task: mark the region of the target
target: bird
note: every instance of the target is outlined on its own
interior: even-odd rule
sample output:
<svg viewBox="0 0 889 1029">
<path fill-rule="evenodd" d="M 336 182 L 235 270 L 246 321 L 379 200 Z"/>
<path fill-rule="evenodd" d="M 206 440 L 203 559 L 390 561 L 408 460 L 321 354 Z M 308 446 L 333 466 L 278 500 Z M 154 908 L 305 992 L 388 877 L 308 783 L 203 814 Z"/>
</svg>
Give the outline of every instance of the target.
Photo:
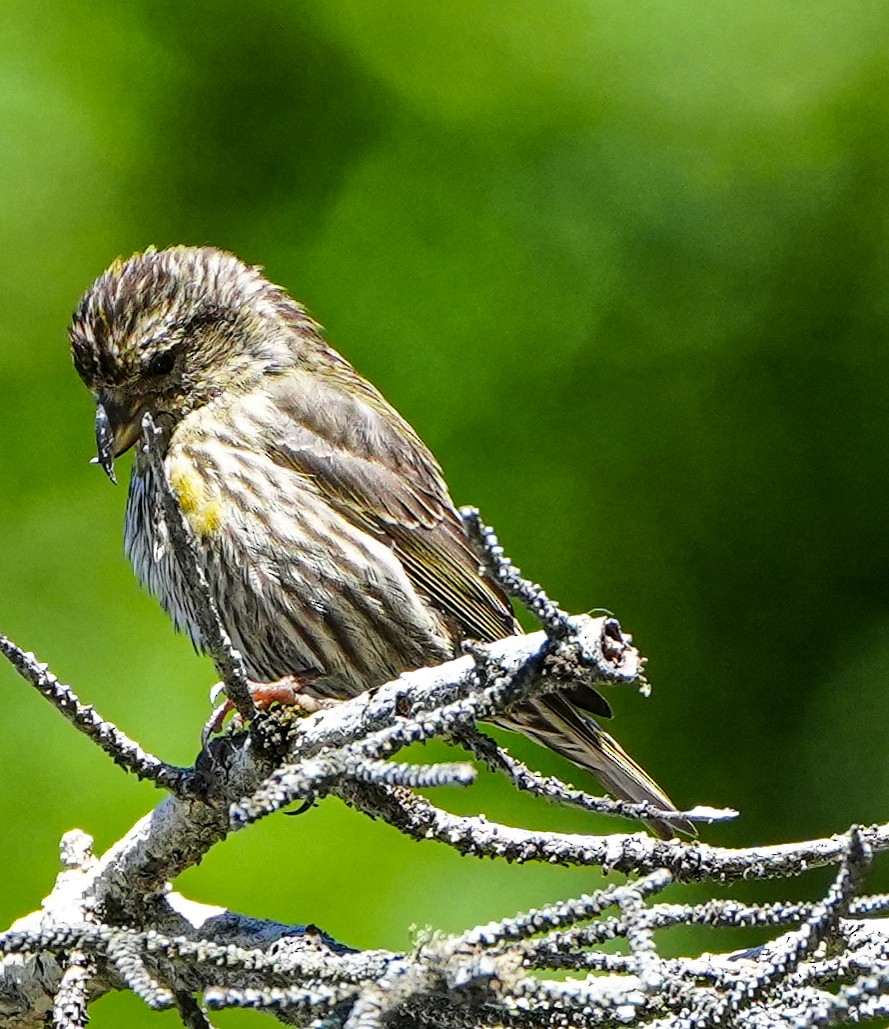
<svg viewBox="0 0 889 1029">
<path fill-rule="evenodd" d="M 293 675 L 311 696 L 344 700 L 380 685 L 409 669 L 438 664 L 459 655 L 463 641 L 491 642 L 523 631 L 498 584 L 483 570 L 436 460 L 409 423 L 330 345 L 304 307 L 255 267 L 218 248 L 177 245 L 117 259 L 83 294 L 70 321 L 69 336 L 75 369 L 95 400 L 96 459 L 115 482 L 114 461 L 140 440 L 143 416 L 152 415 L 166 479 L 178 500 L 221 619 L 253 682 L 273 683 Z M 587 686 L 530 699 L 500 720 L 586 769 L 615 797 L 673 814 L 677 809 L 663 790 L 594 719 L 612 715 L 606 699 Z M 195 603 L 170 542 L 156 463 L 138 446 L 133 462 L 125 513 L 124 549 L 141 583 L 200 651 L 203 645 Z M 656 834 L 669 839 L 682 821 L 650 818 Z"/>
</svg>

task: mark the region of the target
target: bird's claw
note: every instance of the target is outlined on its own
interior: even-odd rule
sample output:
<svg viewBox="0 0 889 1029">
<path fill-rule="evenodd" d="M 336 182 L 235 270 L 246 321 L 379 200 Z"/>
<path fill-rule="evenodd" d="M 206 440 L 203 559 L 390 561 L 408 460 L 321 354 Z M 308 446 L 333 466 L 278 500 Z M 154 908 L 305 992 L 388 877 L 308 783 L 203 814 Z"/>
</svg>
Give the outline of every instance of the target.
<svg viewBox="0 0 889 1029">
<path fill-rule="evenodd" d="M 306 682 L 293 674 L 269 683 L 250 683 L 251 696 L 258 710 L 265 710 L 275 703 L 294 708 L 304 715 L 310 715 L 330 708 L 339 702 L 330 698 L 320 698 L 305 691 Z"/>
<path fill-rule="evenodd" d="M 340 702 L 331 698 L 321 698 L 305 692 L 306 682 L 293 674 L 268 683 L 249 682 L 250 694 L 258 711 L 265 711 L 273 705 L 278 704 L 295 709 L 298 713 L 307 716 L 330 708 Z M 218 682 L 210 689 L 210 700 L 215 706 L 202 731 L 202 742 L 205 746 L 211 736 L 222 731 L 226 719 L 235 709 L 232 701 L 225 696 L 225 682 Z M 223 702 L 218 703 L 222 696 Z"/>
</svg>

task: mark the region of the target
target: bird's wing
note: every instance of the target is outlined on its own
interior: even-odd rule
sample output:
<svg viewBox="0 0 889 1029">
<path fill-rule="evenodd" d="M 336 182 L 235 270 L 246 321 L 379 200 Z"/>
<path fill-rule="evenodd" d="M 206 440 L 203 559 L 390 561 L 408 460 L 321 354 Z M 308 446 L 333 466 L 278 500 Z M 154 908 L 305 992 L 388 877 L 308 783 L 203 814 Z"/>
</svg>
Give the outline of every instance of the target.
<svg viewBox="0 0 889 1029">
<path fill-rule="evenodd" d="M 273 460 L 304 475 L 323 498 L 355 526 L 392 546 L 412 584 L 467 637 L 489 641 L 520 631 L 508 602 L 497 586 L 480 574 L 480 566 L 434 458 L 408 424 L 396 413 L 375 389 L 343 362 L 331 377 L 305 371 L 291 371 L 271 383 L 271 399 L 278 416 L 276 430 L 263 441 Z"/>
</svg>

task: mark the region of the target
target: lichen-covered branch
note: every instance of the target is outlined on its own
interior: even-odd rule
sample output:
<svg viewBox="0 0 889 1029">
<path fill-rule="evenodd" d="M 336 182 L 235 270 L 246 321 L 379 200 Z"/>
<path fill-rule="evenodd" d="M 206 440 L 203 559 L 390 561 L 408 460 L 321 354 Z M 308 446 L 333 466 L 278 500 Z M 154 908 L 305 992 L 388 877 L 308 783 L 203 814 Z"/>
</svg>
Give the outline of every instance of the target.
<svg viewBox="0 0 889 1029">
<path fill-rule="evenodd" d="M 192 785 L 193 771 L 171 765 L 144 751 L 142 747 L 97 713 L 93 707 L 83 704 L 71 687 L 60 682 L 44 663 L 39 662 L 34 654 L 24 650 L 0 633 L 0 652 L 23 678 L 27 681 L 65 717 L 73 726 L 91 739 L 121 767 L 174 793 L 187 793 Z"/>
<path fill-rule="evenodd" d="M 153 1009 L 177 1008 L 186 1025 L 205 1025 L 205 1017 L 192 997 L 199 993 L 209 1009 L 251 1007 L 295 1025 L 464 1027 L 471 1025 L 540 1026 L 561 1025 L 756 1026 L 821 1025 L 885 1013 L 889 942 L 885 919 L 864 920 L 849 893 L 863 866 L 865 851 L 857 829 L 849 833 L 837 877 L 824 901 L 810 908 L 771 906 L 768 923 L 784 927 L 777 939 L 753 952 L 670 959 L 660 957 L 658 935 L 663 926 L 677 924 L 678 906 L 657 899 L 673 880 L 666 870 L 447 937 L 427 936 L 408 953 L 350 950 L 312 927 L 266 922 L 194 904 L 174 894 L 159 899 L 149 927 L 111 925 L 89 916 L 77 924 L 53 926 L 48 921 L 66 906 L 73 879 L 88 873 L 89 864 L 61 876 L 42 916 L 0 935 L 0 949 L 25 979 L 37 956 L 61 969 L 55 1010 L 72 1011 L 71 997 L 84 999 L 114 988 L 129 988 Z M 726 925 L 748 924 L 750 907 L 721 905 L 719 922 Z M 38 1025 L 39 1010 L 12 1014 L 5 994 L 3 1025 Z M 546 977 L 547 969 L 595 970 L 595 977 L 562 981 Z M 707 904 L 687 906 L 688 922 L 710 920 Z M 626 940 L 625 954 L 604 953 L 596 947 L 614 938 Z M 74 968 L 90 971 L 89 988 L 71 973 Z"/>
<path fill-rule="evenodd" d="M 471 648 L 456 661 L 406 674 L 370 693 L 314 710 L 283 707 L 242 720 L 207 742 L 191 770 L 166 765 L 97 714 L 32 655 L 0 636 L 0 651 L 27 682 L 120 765 L 170 792 L 164 800 L 103 855 L 95 856 L 88 836 L 75 830 L 62 840 L 63 870 L 41 908 L 0 934 L 0 1026 L 85 1026 L 89 1002 L 110 990 L 129 989 L 151 1008 L 173 1008 L 187 1027 L 208 1028 L 207 1010 L 251 1006 L 290 1024 L 343 1029 L 430 1026 L 446 1029 L 471 1026 L 815 1026 L 885 1015 L 889 1009 L 889 900 L 857 895 L 872 858 L 889 848 L 889 824 L 851 830 L 827 839 L 745 849 L 716 848 L 702 841 L 655 840 L 643 832 L 611 834 L 537 832 L 452 813 L 414 792 L 415 787 L 471 787 L 476 770 L 468 761 L 422 766 L 391 759 L 410 743 L 437 737 L 452 740 L 521 789 L 558 803 L 641 820 L 654 814 L 649 808 L 594 797 L 530 770 L 476 727 L 529 698 L 582 683 L 604 689 L 622 683 L 642 684 L 642 659 L 613 617 L 570 617 L 516 570 L 475 512 L 463 513 L 494 575 L 540 618 L 544 631 Z M 313 927 L 286 925 L 197 904 L 169 889 L 174 879 L 232 833 L 295 802 L 310 802 L 332 794 L 426 846 L 443 845 L 475 857 L 589 866 L 627 874 L 627 881 L 452 936 L 423 938 L 409 953 L 355 951 Z M 678 894 L 684 883 L 787 878 L 822 865 L 837 865 L 836 879 L 825 897 L 808 903 L 746 904 L 722 900 L 689 905 Z M 773 938 L 752 951 L 665 959 L 660 953 L 660 933 L 675 925 L 760 926 Z M 215 659 L 231 694 L 249 686 L 211 603 L 203 610 Z M 172 542 L 200 602 L 207 599 L 183 521 Z M 700 806 L 674 817 L 707 823 L 735 812 Z M 563 981 L 549 973 L 567 969 L 581 977 Z M 601 949 L 609 941 L 620 941 L 624 952 Z"/>
</svg>

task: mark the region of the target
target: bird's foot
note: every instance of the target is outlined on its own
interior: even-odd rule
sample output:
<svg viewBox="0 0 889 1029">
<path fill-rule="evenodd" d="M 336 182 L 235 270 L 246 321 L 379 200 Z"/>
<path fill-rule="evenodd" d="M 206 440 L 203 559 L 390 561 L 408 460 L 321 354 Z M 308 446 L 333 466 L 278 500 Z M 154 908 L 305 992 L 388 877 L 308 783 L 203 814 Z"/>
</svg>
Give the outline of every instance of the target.
<svg viewBox="0 0 889 1029">
<path fill-rule="evenodd" d="M 249 681 L 249 692 L 258 711 L 264 711 L 276 703 L 294 709 L 297 713 L 307 716 L 332 707 L 339 702 L 331 698 L 319 698 L 305 691 L 312 677 L 289 675 L 273 682 L 263 683 Z M 225 698 L 223 702 L 215 707 L 204 727 L 202 737 L 204 743 L 213 735 L 222 731 L 227 717 L 236 710 L 230 699 Z M 214 685 L 210 692 L 211 703 L 216 704 L 220 696 L 224 694 L 225 684 L 221 682 Z"/>
<path fill-rule="evenodd" d="M 311 683 L 311 678 L 288 675 L 276 681 L 268 683 L 250 683 L 251 696 L 258 710 L 265 710 L 276 703 L 295 708 L 304 715 L 310 715 L 330 708 L 339 702 L 330 698 L 320 698 L 305 691 Z"/>
</svg>

